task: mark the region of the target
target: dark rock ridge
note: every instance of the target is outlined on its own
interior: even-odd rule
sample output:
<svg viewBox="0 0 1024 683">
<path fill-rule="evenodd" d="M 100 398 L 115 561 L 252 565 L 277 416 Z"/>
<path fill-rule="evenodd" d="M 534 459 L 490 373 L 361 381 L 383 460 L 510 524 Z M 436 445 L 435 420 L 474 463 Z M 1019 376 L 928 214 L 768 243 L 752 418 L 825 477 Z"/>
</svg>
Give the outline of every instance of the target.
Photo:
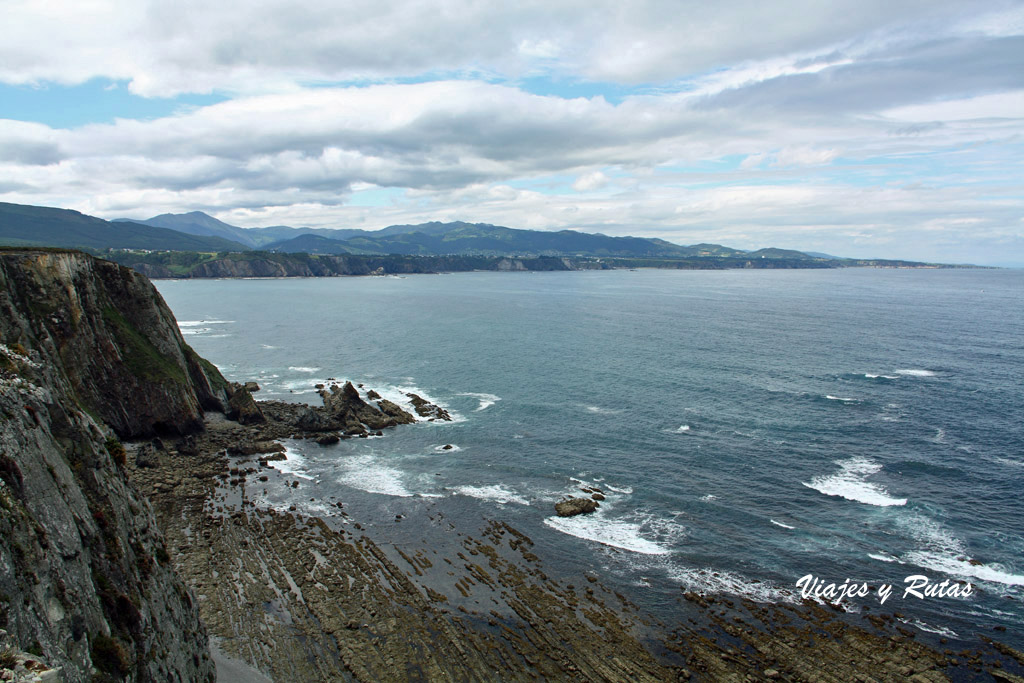
<svg viewBox="0 0 1024 683">
<path fill-rule="evenodd" d="M 418 395 L 413 393 L 406 394 L 417 413 L 422 417 L 426 418 L 430 421 L 440 420 L 445 421 L 451 421 L 452 419 L 448 411 L 424 399 Z"/>
<path fill-rule="evenodd" d="M 132 681 L 207 681 L 215 677 L 206 635 L 191 593 L 175 572 L 148 501 L 134 490 L 125 473 L 125 451 L 117 437 L 187 432 L 203 428 L 202 408 L 220 406 L 221 376 L 184 345 L 170 312 L 148 280 L 131 270 L 75 252 L 25 250 L 0 252 L 0 625 L 14 645 L 59 668 L 65 683 L 120 679 Z"/>
</svg>

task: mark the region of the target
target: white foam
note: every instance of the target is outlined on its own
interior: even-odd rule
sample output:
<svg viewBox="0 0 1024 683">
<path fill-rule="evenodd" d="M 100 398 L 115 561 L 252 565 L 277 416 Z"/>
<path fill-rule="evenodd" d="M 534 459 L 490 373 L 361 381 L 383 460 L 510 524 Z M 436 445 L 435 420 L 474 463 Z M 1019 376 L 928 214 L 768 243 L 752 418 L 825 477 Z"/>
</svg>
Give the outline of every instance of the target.
<svg viewBox="0 0 1024 683">
<path fill-rule="evenodd" d="M 189 328 L 207 325 L 230 324 L 236 321 L 224 320 L 200 320 L 198 321 L 178 321 L 179 328 Z"/>
<path fill-rule="evenodd" d="M 613 409 L 605 408 L 597 406 L 586 406 L 586 411 L 597 414 L 617 414 L 623 412 L 621 409 Z"/>
<path fill-rule="evenodd" d="M 474 412 L 482 411 L 498 402 L 502 399 L 494 394 L 480 393 L 461 393 L 458 395 L 475 398 L 479 401 L 479 405 Z"/>
<path fill-rule="evenodd" d="M 456 445 L 452 444 L 441 445 L 435 446 L 433 450 L 440 453 L 452 453 L 459 452 L 463 450 L 462 448 Z"/>
<path fill-rule="evenodd" d="M 278 347 L 276 346 L 264 344 L 261 344 L 261 347 L 265 349 L 277 349 Z"/>
<path fill-rule="evenodd" d="M 770 522 L 775 525 L 783 528 L 791 530 L 796 528 L 794 526 L 788 525 L 777 521 L 773 519 L 770 519 Z"/>
<path fill-rule="evenodd" d="M 959 636 L 955 631 L 939 626 L 930 625 L 915 619 L 909 620 L 901 620 L 903 622 L 915 626 L 921 630 L 946 637 L 959 638 Z"/>
<path fill-rule="evenodd" d="M 197 327 L 193 328 L 189 328 L 181 329 L 180 331 L 182 335 L 199 335 L 207 333 L 212 331 L 212 328 L 200 328 Z"/>
<path fill-rule="evenodd" d="M 314 477 L 307 474 L 307 463 L 305 457 L 295 449 L 291 448 L 286 445 L 285 450 L 286 460 L 271 461 L 271 466 L 284 474 L 289 474 L 296 477 L 308 480 L 314 480 Z"/>
<path fill-rule="evenodd" d="M 900 369 L 894 371 L 897 375 L 917 377 L 933 377 L 936 373 L 932 371 L 921 369 Z"/>
<path fill-rule="evenodd" d="M 503 504 L 512 503 L 516 503 L 522 505 L 529 505 L 529 500 L 508 489 L 502 485 L 475 486 L 460 486 L 452 489 L 455 493 L 479 499 L 492 501 Z"/>
<path fill-rule="evenodd" d="M 681 434 L 690 432 L 692 428 L 688 425 L 684 424 L 675 430 L 677 434 L 678 433 L 682 433 Z"/>
<path fill-rule="evenodd" d="M 582 487 L 599 489 L 605 493 L 611 492 L 628 495 L 633 493 L 633 488 L 626 486 L 620 487 L 604 482 L 603 479 L 595 479 L 596 483 L 584 479 L 580 477 L 569 477 L 570 481 L 574 482 Z"/>
<path fill-rule="evenodd" d="M 780 588 L 766 581 L 756 583 L 736 573 L 705 568 L 673 568 L 670 572 L 670 578 L 679 582 L 684 590 L 702 593 L 723 593 L 744 596 L 761 603 L 796 602 L 796 596 L 792 591 Z"/>
<path fill-rule="evenodd" d="M 880 561 L 888 563 L 902 563 L 898 558 L 882 553 L 868 553 L 868 557 Z"/>
<path fill-rule="evenodd" d="M 864 457 L 855 457 L 845 461 L 835 461 L 841 467 L 839 472 L 833 475 L 816 477 L 802 484 L 826 495 L 835 496 L 862 503 L 877 506 L 904 506 L 907 502 L 907 498 L 893 498 L 878 484 L 866 481 L 867 477 L 880 471 L 883 466 Z"/>
<path fill-rule="evenodd" d="M 337 478 L 337 482 L 365 492 L 400 497 L 411 497 L 415 495 L 406 488 L 402 481 L 402 473 L 398 470 L 381 464 L 374 455 L 364 455 L 344 458 L 343 462 L 347 468 L 346 472 Z"/>
<path fill-rule="evenodd" d="M 700 500 L 709 502 L 710 501 L 714 500 L 718 497 L 712 494 L 705 494 L 707 495 L 702 496 Z"/>
<path fill-rule="evenodd" d="M 598 512 L 570 517 L 549 517 L 544 520 L 544 524 L 558 531 L 575 537 L 643 555 L 665 555 L 671 552 L 668 548 L 641 536 L 641 524 L 622 520 L 606 519 L 602 512 Z"/>
<path fill-rule="evenodd" d="M 963 578 L 975 578 L 987 582 L 1013 586 L 1024 586 L 1024 575 L 1014 573 L 1000 564 L 972 564 L 965 544 L 937 522 L 922 515 L 913 515 L 902 521 L 909 534 L 924 547 L 907 554 L 902 558 L 906 563 L 910 563 L 932 570 Z"/>
<path fill-rule="evenodd" d="M 1012 573 L 999 564 L 992 564 L 972 565 L 967 558 L 962 560 L 958 558 L 943 554 L 925 551 L 915 551 L 904 556 L 906 561 L 925 568 L 963 578 L 973 578 L 992 583 L 1014 586 L 1024 586 L 1024 575 Z"/>
<path fill-rule="evenodd" d="M 880 378 L 885 379 L 896 379 L 899 377 L 892 375 L 877 374 L 869 373 L 865 373 L 863 377 L 870 379 L 876 379 Z"/>
<path fill-rule="evenodd" d="M 854 403 L 859 402 L 858 399 L 852 398 L 841 397 L 830 395 L 825 395 L 825 399 L 839 401 L 846 403 Z"/>
<path fill-rule="evenodd" d="M 309 373 L 313 373 L 317 372 L 321 369 L 317 367 L 293 366 L 289 366 L 289 370 L 296 372 Z"/>
</svg>

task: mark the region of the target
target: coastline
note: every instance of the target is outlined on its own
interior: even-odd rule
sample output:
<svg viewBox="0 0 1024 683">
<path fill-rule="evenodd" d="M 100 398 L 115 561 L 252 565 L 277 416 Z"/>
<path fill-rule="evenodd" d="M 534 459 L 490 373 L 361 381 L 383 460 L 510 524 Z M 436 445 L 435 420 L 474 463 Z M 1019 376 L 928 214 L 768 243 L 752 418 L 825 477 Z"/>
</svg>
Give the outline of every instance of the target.
<svg viewBox="0 0 1024 683">
<path fill-rule="evenodd" d="M 396 518 L 405 538 L 415 537 L 414 526 L 446 527 L 448 543 L 426 545 L 392 540 L 388 530 L 351 516 L 343 500 L 320 501 L 329 512 L 316 516 L 258 505 L 260 484 L 272 478 L 293 485 L 297 499 L 303 495 L 302 479 L 274 466 L 278 461 L 272 441 L 295 433 L 294 416 L 309 406 L 261 400 L 265 423 L 244 426 L 208 412 L 205 431 L 180 440 L 129 444 L 129 476 L 153 501 L 177 571 L 194 590 L 203 620 L 225 654 L 251 665 L 275 680 L 405 680 L 451 678 L 470 680 L 610 680 L 767 680 L 846 681 L 868 674 L 874 680 L 971 680 L 978 676 L 1021 675 L 1024 655 L 998 643 L 961 652 L 940 651 L 941 642 L 882 611 L 857 615 L 809 601 L 799 605 L 761 604 L 726 595 L 679 594 L 678 623 L 660 623 L 601 582 L 599 572 L 583 569 L 576 578 L 550 576 L 531 540 L 499 519 L 474 529 L 457 527 L 441 514 Z M 271 453 L 227 454 L 250 442 Z M 190 467 L 183 473 L 179 459 L 187 457 Z"/>
</svg>

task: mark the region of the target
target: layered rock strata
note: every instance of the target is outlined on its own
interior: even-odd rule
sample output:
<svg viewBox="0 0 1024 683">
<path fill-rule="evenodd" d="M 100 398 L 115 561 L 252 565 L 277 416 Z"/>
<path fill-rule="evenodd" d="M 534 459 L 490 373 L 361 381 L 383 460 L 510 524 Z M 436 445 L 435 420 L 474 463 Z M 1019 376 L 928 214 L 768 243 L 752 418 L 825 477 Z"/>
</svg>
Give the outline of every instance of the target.
<svg viewBox="0 0 1024 683">
<path fill-rule="evenodd" d="M 0 625 L 12 644 L 59 668 L 64 682 L 119 680 L 140 681 L 213 681 L 214 669 L 208 653 L 206 632 L 189 589 L 173 571 L 169 555 L 148 501 L 133 488 L 125 473 L 125 451 L 119 439 L 160 433 L 179 434 L 202 428 L 202 407 L 218 407 L 219 372 L 208 375 L 203 363 L 182 341 L 172 316 L 150 283 L 134 271 L 72 251 L 1 251 L 0 262 Z"/>
</svg>

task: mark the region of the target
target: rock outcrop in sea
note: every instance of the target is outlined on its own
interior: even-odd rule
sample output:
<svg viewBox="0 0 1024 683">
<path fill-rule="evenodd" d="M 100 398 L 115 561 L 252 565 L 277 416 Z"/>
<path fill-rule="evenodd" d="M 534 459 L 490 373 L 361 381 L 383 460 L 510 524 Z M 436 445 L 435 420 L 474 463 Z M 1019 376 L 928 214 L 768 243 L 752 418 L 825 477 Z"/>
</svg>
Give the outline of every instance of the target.
<svg viewBox="0 0 1024 683">
<path fill-rule="evenodd" d="M 215 672 L 193 594 L 176 574 L 149 502 L 132 487 L 125 473 L 125 449 L 119 440 L 159 434 L 180 435 L 203 429 L 203 408 L 224 409 L 223 377 L 183 342 L 171 313 L 149 281 L 132 270 L 79 253 L 53 250 L 0 251 L 0 550 L 0 625 L 11 645 L 61 669 L 62 681 L 73 683 L 95 680 L 166 681 L 212 681 Z"/>
<path fill-rule="evenodd" d="M 584 514 L 592 513 L 599 507 L 599 503 L 593 499 L 578 497 L 565 500 L 555 504 L 555 510 L 558 515 L 562 517 L 569 517 Z"/>
</svg>

